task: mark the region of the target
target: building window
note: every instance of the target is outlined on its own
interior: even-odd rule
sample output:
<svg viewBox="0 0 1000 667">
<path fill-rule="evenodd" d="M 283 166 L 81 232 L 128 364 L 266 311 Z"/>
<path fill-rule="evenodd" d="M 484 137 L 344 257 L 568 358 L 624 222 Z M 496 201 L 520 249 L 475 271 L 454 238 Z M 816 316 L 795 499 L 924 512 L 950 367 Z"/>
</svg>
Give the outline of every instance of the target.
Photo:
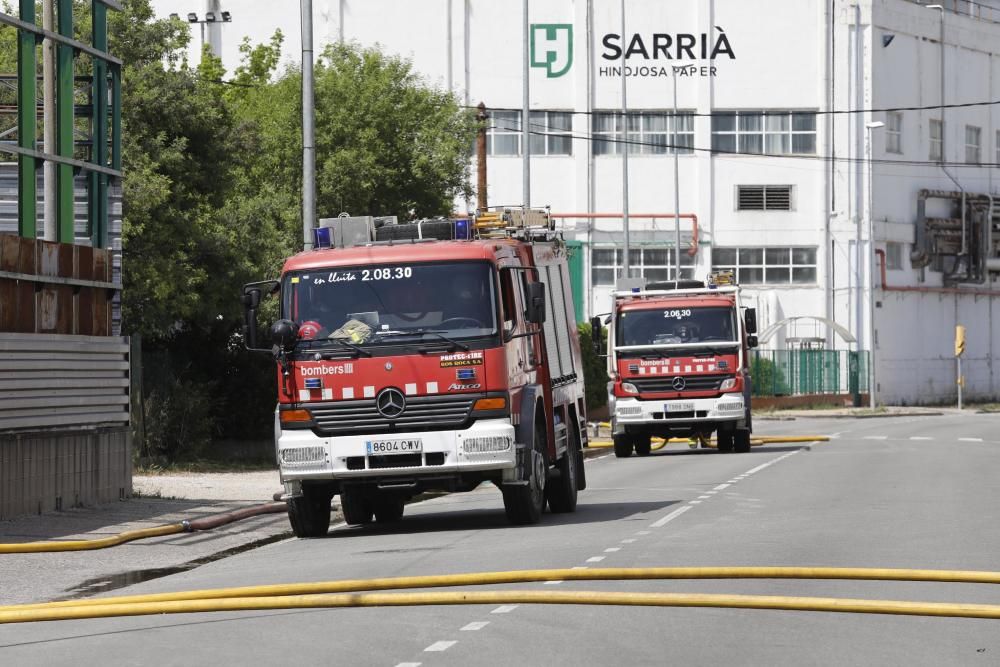
<svg viewBox="0 0 1000 667">
<path fill-rule="evenodd" d="M 737 211 L 792 211 L 792 186 L 766 186 L 756 185 L 754 186 L 737 186 Z"/>
<path fill-rule="evenodd" d="M 725 153 L 786 155 L 793 154 L 816 154 L 816 114 L 812 112 L 766 111 L 737 111 L 712 114 L 712 150 Z"/>
<path fill-rule="evenodd" d="M 621 154 L 623 145 L 627 145 L 629 154 L 673 154 L 674 134 L 676 123 L 678 154 L 689 154 L 693 152 L 694 138 L 694 123 L 693 116 L 686 112 L 679 113 L 676 117 L 668 113 L 628 113 L 627 129 L 623 130 L 622 115 L 617 112 L 597 112 L 592 117 L 593 150 L 595 155 L 614 155 Z"/>
<path fill-rule="evenodd" d="M 930 141 L 929 156 L 929 160 L 941 161 L 943 158 L 943 120 L 931 119 L 929 122 L 929 137 Z"/>
<path fill-rule="evenodd" d="M 572 114 L 567 112 L 533 111 L 530 114 L 531 122 L 529 129 L 531 155 L 572 155 Z"/>
<path fill-rule="evenodd" d="M 656 281 L 673 280 L 675 264 L 673 249 L 669 247 L 642 247 L 640 248 L 630 248 L 630 262 L 633 275 L 643 277 L 647 282 Z M 624 254 L 623 249 L 610 247 L 596 247 L 591 250 L 591 286 L 613 286 L 622 273 Z M 682 250 L 680 258 L 681 269 L 680 278 L 693 278 L 695 258 Z"/>
<path fill-rule="evenodd" d="M 735 248 L 715 247 L 712 252 L 713 271 L 733 271 L 739 284 L 767 284 L 771 285 L 786 284 L 815 284 L 817 279 L 816 255 L 818 250 L 814 247 L 761 247 Z"/>
<path fill-rule="evenodd" d="M 903 116 L 901 112 L 887 112 L 886 140 L 886 152 L 891 153 L 902 154 L 902 134 Z"/>
<path fill-rule="evenodd" d="M 487 156 L 517 156 L 521 154 L 521 111 L 490 111 L 490 125 L 487 130 Z"/>
<path fill-rule="evenodd" d="M 902 263 L 903 248 L 904 244 L 897 242 L 886 242 L 886 269 L 891 270 L 900 270 L 903 268 Z"/>
<path fill-rule="evenodd" d="M 979 164 L 981 161 L 981 128 L 976 126 L 965 125 L 965 162 L 969 164 Z"/>
</svg>

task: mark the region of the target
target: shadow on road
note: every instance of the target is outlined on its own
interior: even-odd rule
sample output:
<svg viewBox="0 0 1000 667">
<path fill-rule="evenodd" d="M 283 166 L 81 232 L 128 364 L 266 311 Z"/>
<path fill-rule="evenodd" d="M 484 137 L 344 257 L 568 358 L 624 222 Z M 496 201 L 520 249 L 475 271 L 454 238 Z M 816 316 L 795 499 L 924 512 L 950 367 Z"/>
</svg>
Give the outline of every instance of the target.
<svg viewBox="0 0 1000 667">
<path fill-rule="evenodd" d="M 657 518 L 653 514 L 682 501 L 677 500 L 592 503 L 581 501 L 575 512 L 566 514 L 545 513 L 539 523 L 532 526 L 513 526 L 508 522 L 498 493 L 497 507 L 462 510 L 450 510 L 447 505 L 441 505 L 439 511 L 406 516 L 400 521 L 387 524 L 374 523 L 362 526 L 345 527 L 331 532 L 323 539 L 348 539 L 361 536 L 393 535 L 472 530 L 492 530 L 499 529 L 526 530 L 566 525 L 601 523 L 623 520 L 648 521 Z"/>
</svg>

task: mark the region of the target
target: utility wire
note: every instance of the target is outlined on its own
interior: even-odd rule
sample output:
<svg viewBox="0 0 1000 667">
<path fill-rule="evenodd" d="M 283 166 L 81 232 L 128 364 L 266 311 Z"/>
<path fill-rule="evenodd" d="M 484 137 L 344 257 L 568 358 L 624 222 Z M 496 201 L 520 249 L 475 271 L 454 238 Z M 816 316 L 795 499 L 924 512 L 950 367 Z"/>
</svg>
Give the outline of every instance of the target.
<svg viewBox="0 0 1000 667">
<path fill-rule="evenodd" d="M 715 155 L 778 158 L 827 162 L 838 162 L 864 164 L 877 164 L 907 166 L 943 166 L 959 168 L 1000 168 L 1000 163 L 990 163 L 986 162 L 974 163 L 936 161 L 926 160 L 902 160 L 867 158 L 833 157 L 814 154 L 788 154 L 740 151 L 730 151 L 708 148 L 681 145 L 679 148 L 686 151 L 710 153 Z M 610 144 L 619 144 L 654 147 L 664 149 L 676 148 L 673 144 L 647 142 L 625 139 L 598 137 L 561 132 L 547 132 L 529 129 L 528 134 L 543 136 L 555 136 L 594 142 L 604 142 Z M 522 128 L 497 125 L 493 125 L 493 129 L 500 129 L 512 132 L 520 132 Z"/>
<path fill-rule="evenodd" d="M 789 114 L 818 115 L 837 115 L 907 111 L 926 111 L 1000 105 L 1000 100 L 986 101 L 918 106 L 909 106 L 856 109 L 822 110 L 792 109 L 777 109 L 773 110 L 751 109 L 745 110 L 754 113 L 762 112 L 766 115 L 785 115 Z M 539 112 L 549 111 L 555 113 L 562 113 L 576 115 L 610 115 L 619 116 L 623 113 L 617 109 L 585 111 L 576 110 L 538 109 Z M 709 117 L 726 116 L 734 115 L 744 110 L 720 110 L 706 113 L 687 111 L 678 112 L 677 116 Z M 629 115 L 661 116 L 674 116 L 672 111 L 629 110 Z M 487 107 L 486 111 L 514 111 L 521 112 L 521 108 L 505 107 Z M 468 105 L 462 105 L 465 108 L 478 110 L 478 106 Z"/>
</svg>

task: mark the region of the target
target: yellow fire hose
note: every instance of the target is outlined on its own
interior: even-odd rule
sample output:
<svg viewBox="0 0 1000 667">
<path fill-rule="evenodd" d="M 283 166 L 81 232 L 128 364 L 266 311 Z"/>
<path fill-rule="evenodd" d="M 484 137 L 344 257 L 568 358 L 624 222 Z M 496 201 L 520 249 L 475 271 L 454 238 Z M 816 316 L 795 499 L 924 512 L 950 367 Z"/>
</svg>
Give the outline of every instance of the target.
<svg viewBox="0 0 1000 667">
<path fill-rule="evenodd" d="M 529 603 L 741 608 L 993 618 L 1000 618 L 1000 605 L 989 605 L 802 597 L 574 591 L 525 591 L 398 593 L 386 594 L 360 593 L 356 591 L 535 582 L 554 580 L 747 579 L 825 579 L 1000 584 L 1000 572 L 863 568 L 797 567 L 670 567 L 662 568 L 617 568 L 532 570 L 353 580 L 216 589 L 8 606 L 0 607 L 0 623 L 10 623 L 172 613 L 333 607 Z"/>
</svg>

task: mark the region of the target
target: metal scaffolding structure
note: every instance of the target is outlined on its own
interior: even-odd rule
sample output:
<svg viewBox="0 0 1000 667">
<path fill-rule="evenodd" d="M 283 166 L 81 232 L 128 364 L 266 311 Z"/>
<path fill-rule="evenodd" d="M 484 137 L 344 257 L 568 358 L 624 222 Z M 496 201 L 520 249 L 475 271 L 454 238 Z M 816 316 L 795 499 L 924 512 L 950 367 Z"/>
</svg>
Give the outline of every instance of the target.
<svg viewBox="0 0 1000 667">
<path fill-rule="evenodd" d="M 88 228 L 93 248 L 108 247 L 108 197 L 110 178 L 121 178 L 121 61 L 107 53 L 107 9 L 121 10 L 120 4 L 114 0 L 92 0 L 92 44 L 88 45 L 74 39 L 72 0 L 57 0 L 57 32 L 46 30 L 36 25 L 36 6 L 34 0 L 20 0 L 19 18 L 0 12 L 0 24 L 18 29 L 17 116 L 17 144 L 0 140 L 0 151 L 18 155 L 18 234 L 27 238 L 37 238 L 37 210 L 36 169 L 46 160 L 57 164 L 57 210 L 58 242 L 74 243 L 74 169 L 87 173 L 88 193 Z M 56 71 L 56 98 L 57 152 L 53 154 L 38 150 L 37 93 L 37 44 L 49 39 L 57 44 Z M 74 153 L 74 123 L 76 114 L 74 76 L 75 53 L 87 54 L 93 61 L 90 102 L 90 153 L 87 160 L 77 158 Z"/>
</svg>

